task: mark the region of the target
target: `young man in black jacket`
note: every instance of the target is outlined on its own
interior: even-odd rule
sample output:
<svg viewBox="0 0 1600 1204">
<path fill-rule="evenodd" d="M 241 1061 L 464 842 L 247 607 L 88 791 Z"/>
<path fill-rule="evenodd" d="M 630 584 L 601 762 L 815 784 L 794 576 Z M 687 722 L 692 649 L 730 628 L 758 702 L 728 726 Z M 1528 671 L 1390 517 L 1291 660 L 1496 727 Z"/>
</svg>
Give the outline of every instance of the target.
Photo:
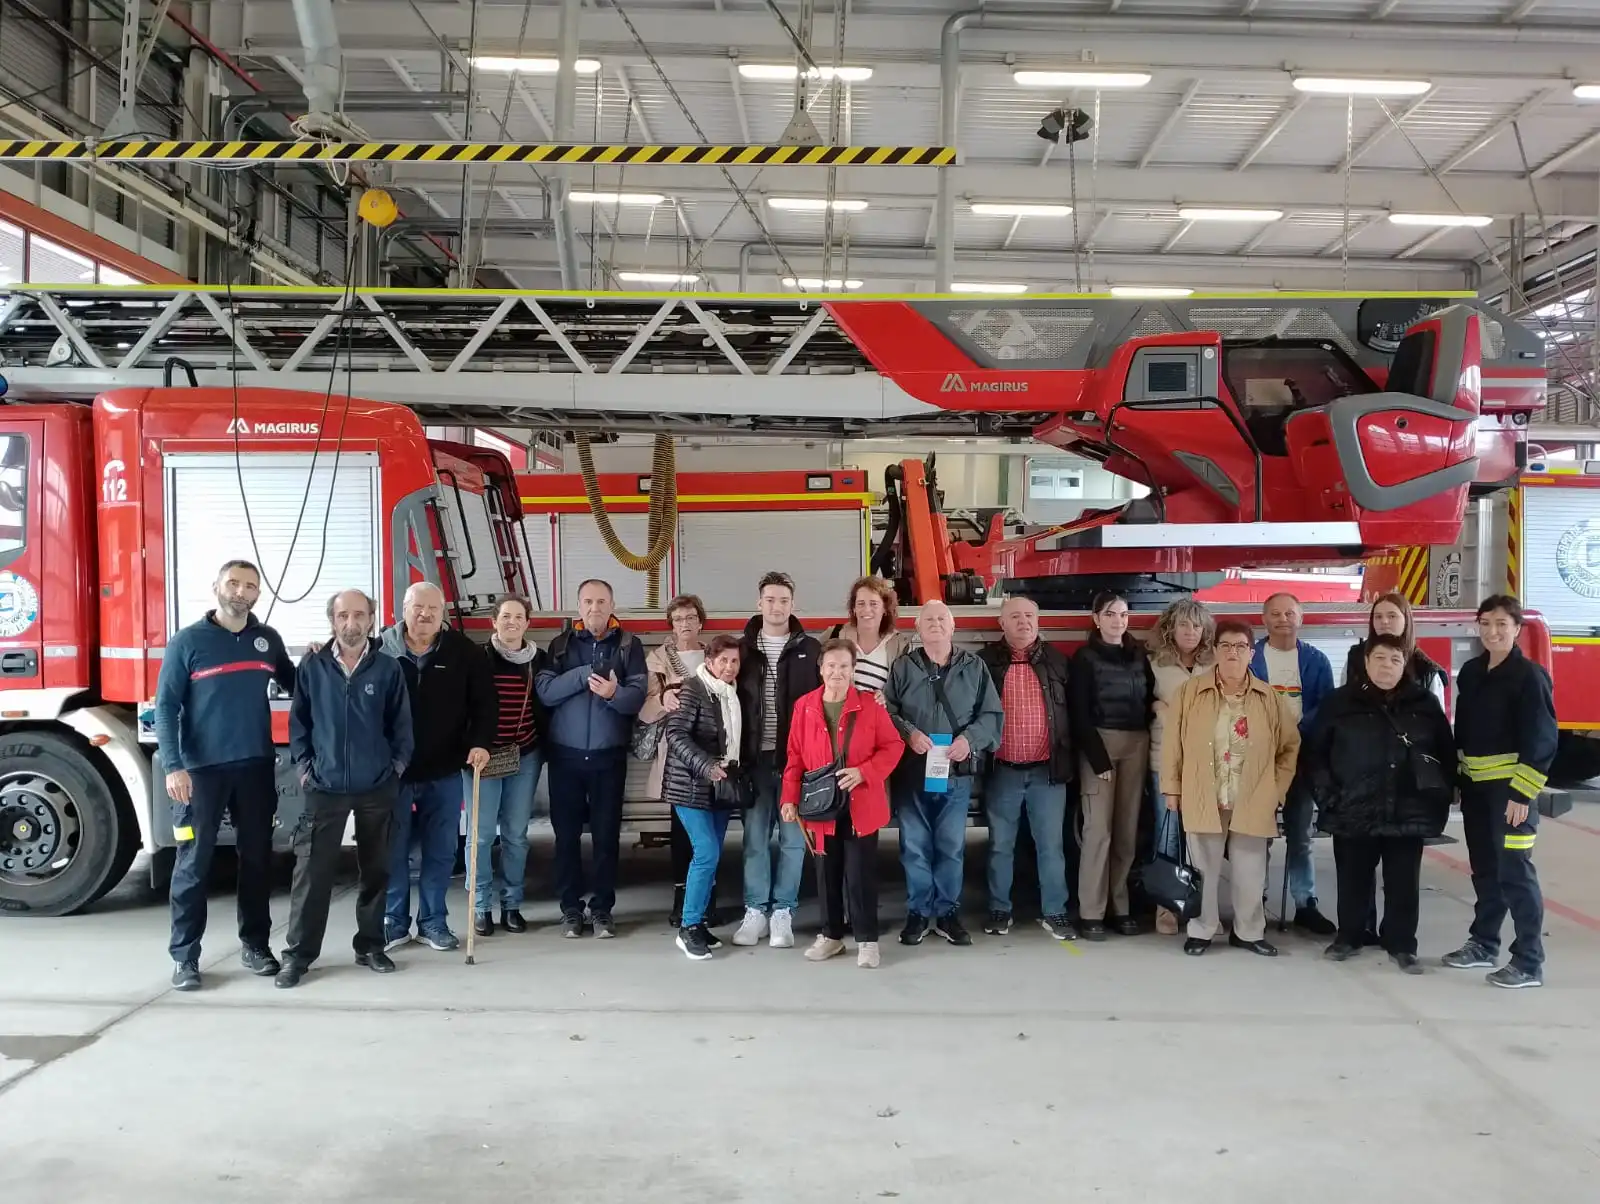
<svg viewBox="0 0 1600 1204">
<path fill-rule="evenodd" d="M 276 986 L 295 988 L 320 953 L 346 823 L 354 813 L 360 883 L 357 898 L 356 963 L 384 974 L 397 968 L 384 950 L 383 917 L 390 872 L 390 836 L 399 782 L 414 754 L 411 708 L 401 670 L 369 637 L 375 605 L 361 590 L 348 590 L 329 600 L 328 612 L 335 639 L 301 661 L 291 712 L 291 756 L 306 794 L 306 805 L 293 837 L 296 856 L 287 944 Z"/>
<path fill-rule="evenodd" d="M 405 592 L 401 622 L 383 632 L 380 651 L 397 662 L 404 675 L 411 703 L 417 750 L 404 776 L 396 803 L 386 922 L 386 948 L 392 949 L 411 941 L 409 853 L 413 824 L 420 835 L 421 865 L 418 887 L 417 937 L 435 950 L 452 950 L 460 944 L 447 925 L 446 897 L 455 854 L 463 797 L 461 769 L 486 766 L 498 723 L 498 701 L 491 668 L 483 648 L 462 633 L 444 625 L 445 596 L 435 584 L 415 583 Z"/>
<path fill-rule="evenodd" d="M 750 619 L 743 636 L 739 689 L 743 734 L 740 763 L 753 771 L 755 802 L 743 816 L 743 856 L 745 915 L 733 938 L 734 945 L 753 946 L 770 933 L 770 946 L 785 949 L 793 945 L 792 920 L 804 867 L 805 841 L 799 822 L 782 822 L 778 803 L 787 750 L 789 721 L 796 700 L 820 686 L 820 645 L 793 616 L 794 582 L 785 573 L 769 571 L 758 584 L 760 613 Z M 779 837 L 775 868 L 770 845 L 775 828 Z"/>
<path fill-rule="evenodd" d="M 1478 609 L 1478 629 L 1485 652 L 1467 663 L 1458 676 L 1454 715 L 1462 815 L 1476 899 L 1475 915 L 1466 944 L 1443 958 L 1444 966 L 1461 969 L 1493 967 L 1497 961 L 1503 924 L 1509 910 L 1515 927 L 1509 964 L 1490 973 L 1486 980 L 1494 986 L 1512 989 L 1542 986 L 1542 896 L 1532 857 L 1539 816 L 1536 804 L 1556 752 L 1559 733 L 1554 707 L 1552 680 L 1544 668 L 1527 659 L 1517 645 L 1523 619 L 1521 606 L 1513 597 L 1498 595 L 1485 599 Z"/>
<path fill-rule="evenodd" d="M 172 984 L 179 991 L 194 991 L 202 986 L 198 965 L 206 923 L 209 870 L 224 811 L 232 818 L 238 862 L 238 910 L 242 965 L 256 975 L 275 975 L 280 968 L 269 947 L 271 924 L 269 901 L 273 819 L 278 802 L 268 685 L 273 680 L 287 693 L 294 689 L 295 668 L 276 630 L 257 621 L 251 611 L 260 594 L 260 574 L 253 564 L 237 559 L 223 565 L 214 586 L 217 608 L 173 635 L 164 652 L 155 701 L 155 728 L 171 806 L 176 855 L 170 888 Z"/>
</svg>

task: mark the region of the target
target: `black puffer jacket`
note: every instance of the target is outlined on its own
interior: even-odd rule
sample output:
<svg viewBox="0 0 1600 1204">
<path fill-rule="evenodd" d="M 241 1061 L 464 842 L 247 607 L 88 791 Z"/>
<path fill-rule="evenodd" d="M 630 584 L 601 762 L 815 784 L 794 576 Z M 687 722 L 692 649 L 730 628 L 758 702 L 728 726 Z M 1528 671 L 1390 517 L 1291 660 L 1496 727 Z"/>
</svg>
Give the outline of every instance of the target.
<svg viewBox="0 0 1600 1204">
<path fill-rule="evenodd" d="M 1452 730 L 1435 696 L 1407 676 L 1395 690 L 1386 694 L 1368 682 L 1340 686 L 1321 705 L 1312 733 L 1301 749 L 1299 767 L 1318 807 L 1320 829 L 1336 837 L 1435 836 L 1443 831 L 1452 797 L 1455 753 Z"/>
<path fill-rule="evenodd" d="M 726 735 L 720 707 L 703 682 L 692 674 L 681 687 L 679 708 L 667 716 L 664 737 L 668 748 L 662 782 L 662 800 L 670 805 L 706 810 L 718 809 L 713 799 L 713 787 L 708 775 L 724 754 Z"/>
<path fill-rule="evenodd" d="M 1129 633 L 1118 646 L 1105 643 L 1095 631 L 1072 655 L 1068 679 L 1068 701 L 1073 741 L 1096 774 L 1105 772 L 1113 766 L 1099 731 L 1148 732 L 1154 716 L 1155 676 L 1143 643 Z"/>
</svg>

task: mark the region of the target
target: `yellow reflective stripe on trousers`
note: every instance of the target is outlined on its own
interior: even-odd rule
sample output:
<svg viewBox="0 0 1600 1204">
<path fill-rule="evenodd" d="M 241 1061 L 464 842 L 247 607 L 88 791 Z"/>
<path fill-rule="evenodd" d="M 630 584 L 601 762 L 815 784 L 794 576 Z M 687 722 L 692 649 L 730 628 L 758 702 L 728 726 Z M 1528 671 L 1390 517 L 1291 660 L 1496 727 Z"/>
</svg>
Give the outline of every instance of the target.
<svg viewBox="0 0 1600 1204">
<path fill-rule="evenodd" d="M 194 831 L 191 826 L 175 827 L 173 829 L 174 840 L 178 842 L 194 841 Z"/>
<path fill-rule="evenodd" d="M 1517 834 L 1513 833 L 1505 835 L 1504 842 L 1504 847 L 1509 850 L 1532 850 L 1536 838 L 1536 833 L 1524 834 Z"/>
</svg>

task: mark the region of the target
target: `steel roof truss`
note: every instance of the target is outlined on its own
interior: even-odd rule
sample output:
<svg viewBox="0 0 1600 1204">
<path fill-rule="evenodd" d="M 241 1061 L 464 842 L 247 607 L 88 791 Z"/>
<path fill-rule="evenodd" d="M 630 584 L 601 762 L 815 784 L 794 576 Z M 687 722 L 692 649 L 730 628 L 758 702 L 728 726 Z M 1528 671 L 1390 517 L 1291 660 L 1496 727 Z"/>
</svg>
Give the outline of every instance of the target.
<svg viewBox="0 0 1600 1204">
<path fill-rule="evenodd" d="M 607 369 L 608 374 L 620 375 L 655 334 L 665 320 L 676 306 L 677 300 L 667 300 L 659 307 L 651 318 L 640 328 L 621 355 Z"/>
<path fill-rule="evenodd" d="M 723 353 L 741 375 L 752 376 L 753 372 L 727 338 L 720 320 L 705 312 L 694 300 L 686 298 L 682 303 L 687 311 L 699 322 L 709 338 Z"/>
<path fill-rule="evenodd" d="M 822 324 L 828 315 L 826 310 L 819 305 L 805 324 L 798 329 L 787 341 L 784 350 L 767 369 L 767 375 L 776 376 L 782 374 Z"/>
<path fill-rule="evenodd" d="M 375 315 L 380 326 L 419 371 L 429 373 L 434 371 L 433 364 L 406 336 L 395 321 L 382 307 L 378 300 L 369 293 L 362 294 L 362 300 L 366 307 Z"/>
<path fill-rule="evenodd" d="M 594 374 L 594 368 L 575 347 L 567 337 L 558 324 L 553 321 L 537 300 L 531 297 L 522 297 L 524 304 L 571 361 L 580 373 L 590 375 Z"/>
<path fill-rule="evenodd" d="M 224 311 L 212 294 L 205 292 L 201 292 L 196 294 L 201 303 L 211 314 L 221 328 L 249 361 L 254 369 L 261 372 L 271 372 L 272 368 L 269 362 L 255 349 L 246 336 L 242 318 L 237 322 Z"/>
<path fill-rule="evenodd" d="M 187 306 L 194 294 L 180 291 L 169 300 L 153 322 L 149 324 L 118 363 L 119 370 L 133 367 L 156 341 L 169 329 L 179 313 Z"/>
<path fill-rule="evenodd" d="M 41 293 L 34 295 L 36 302 L 89 366 L 99 369 L 106 367 L 103 360 L 61 304 L 52 295 Z"/>
</svg>

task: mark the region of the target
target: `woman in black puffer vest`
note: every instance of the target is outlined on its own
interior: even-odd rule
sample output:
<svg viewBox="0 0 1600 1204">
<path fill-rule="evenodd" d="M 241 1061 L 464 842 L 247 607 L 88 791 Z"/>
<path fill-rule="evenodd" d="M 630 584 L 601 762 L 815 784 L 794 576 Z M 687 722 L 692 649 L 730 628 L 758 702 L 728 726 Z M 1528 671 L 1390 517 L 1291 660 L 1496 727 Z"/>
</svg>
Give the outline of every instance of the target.
<svg viewBox="0 0 1600 1204">
<path fill-rule="evenodd" d="M 743 727 L 737 686 L 742 651 L 738 638 L 724 634 L 711 639 L 704 662 L 682 684 L 679 707 L 668 715 L 664 735 L 667 751 L 662 783 L 662 799 L 672 805 L 693 846 L 676 945 L 692 960 L 705 960 L 720 943 L 710 932 L 705 919 L 724 837 L 735 804 L 717 785 L 740 772 L 737 764 Z"/>
<path fill-rule="evenodd" d="M 1408 675 L 1408 649 L 1402 636 L 1382 633 L 1369 637 L 1362 680 L 1339 687 L 1321 704 L 1313 731 L 1301 751 L 1300 765 L 1317 806 L 1320 829 L 1332 835 L 1338 880 L 1338 932 L 1325 956 L 1343 962 L 1362 948 L 1376 869 L 1382 863 L 1385 903 L 1379 940 L 1398 966 L 1408 974 L 1422 972 L 1416 956 L 1421 860 L 1424 840 L 1443 832 L 1454 790 L 1455 756 L 1452 730 L 1437 699 Z"/>
</svg>

